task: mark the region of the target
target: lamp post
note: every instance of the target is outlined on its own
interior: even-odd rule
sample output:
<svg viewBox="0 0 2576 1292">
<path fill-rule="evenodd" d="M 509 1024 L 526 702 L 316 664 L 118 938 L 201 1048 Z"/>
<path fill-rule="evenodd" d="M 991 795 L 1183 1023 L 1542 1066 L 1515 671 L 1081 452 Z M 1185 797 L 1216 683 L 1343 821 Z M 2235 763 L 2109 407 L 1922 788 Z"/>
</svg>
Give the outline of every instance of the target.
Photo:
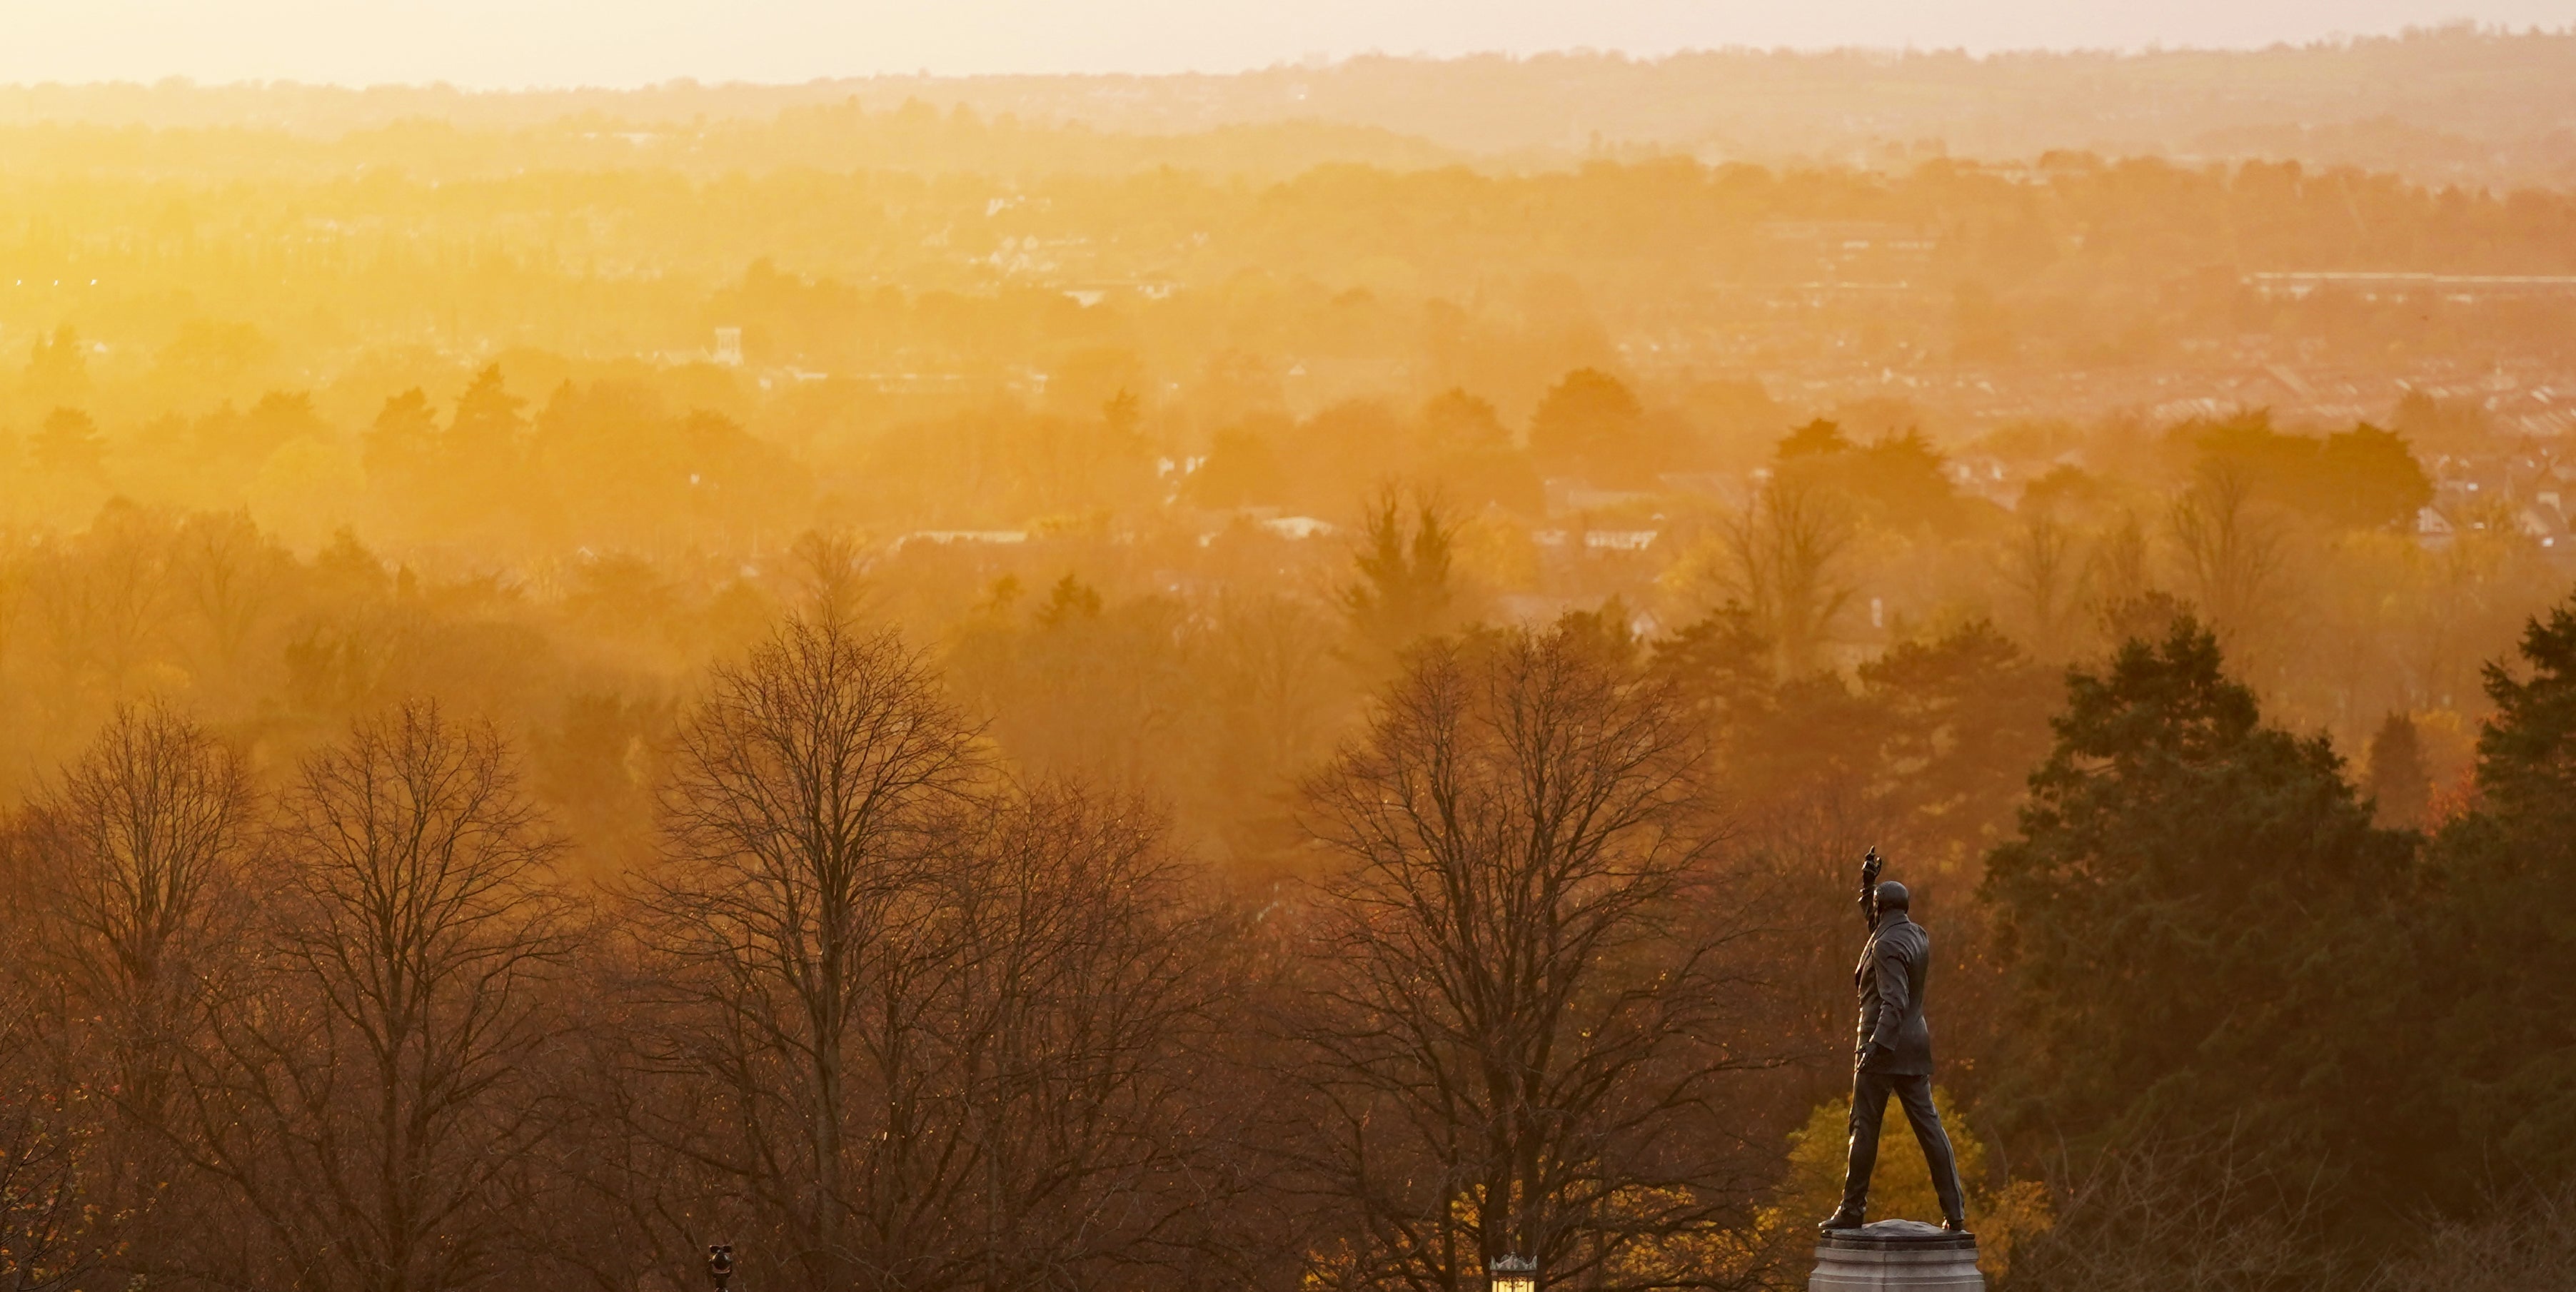
<svg viewBox="0 0 2576 1292">
<path fill-rule="evenodd" d="M 1489 1292 L 1536 1292 L 1538 1264 L 1535 1259 L 1512 1255 L 1505 1255 L 1492 1260 L 1489 1265 Z"/>
<path fill-rule="evenodd" d="M 715 1292 L 725 1292 L 734 1269 L 733 1250 L 730 1244 L 714 1244 L 709 1246 L 706 1264 Z"/>
</svg>

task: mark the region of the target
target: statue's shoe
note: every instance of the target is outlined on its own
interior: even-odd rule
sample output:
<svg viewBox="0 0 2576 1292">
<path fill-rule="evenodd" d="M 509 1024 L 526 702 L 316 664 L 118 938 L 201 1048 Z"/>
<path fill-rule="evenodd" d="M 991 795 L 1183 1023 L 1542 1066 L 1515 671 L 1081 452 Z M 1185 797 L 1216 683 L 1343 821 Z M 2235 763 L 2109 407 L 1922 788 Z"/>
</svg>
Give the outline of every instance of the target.
<svg viewBox="0 0 2576 1292">
<path fill-rule="evenodd" d="M 1940 1227 L 1944 1233 L 1955 1234 L 1973 1238 L 1973 1233 L 1968 1229 L 1964 1218 L 1945 1218 Z"/>
<path fill-rule="evenodd" d="M 1838 1210 L 1835 1214 L 1818 1225 L 1819 1233 L 1855 1230 L 1861 1229 L 1863 1222 L 1863 1216 L 1846 1210 Z"/>
</svg>

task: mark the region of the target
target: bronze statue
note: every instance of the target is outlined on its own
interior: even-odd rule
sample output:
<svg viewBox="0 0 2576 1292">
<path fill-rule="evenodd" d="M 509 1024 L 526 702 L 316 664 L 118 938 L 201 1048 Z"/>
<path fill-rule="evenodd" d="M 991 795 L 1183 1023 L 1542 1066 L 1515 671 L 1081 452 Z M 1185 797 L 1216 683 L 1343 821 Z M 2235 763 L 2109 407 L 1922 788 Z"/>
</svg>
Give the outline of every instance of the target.
<svg viewBox="0 0 2576 1292">
<path fill-rule="evenodd" d="M 1930 956 L 1930 934 L 1908 917 L 1909 895 L 1902 883 L 1877 880 L 1883 864 L 1874 847 L 1864 856 L 1859 904 L 1871 934 L 1853 976 L 1859 1002 L 1847 1177 L 1842 1204 L 1820 1227 L 1823 1232 L 1861 1227 L 1887 1099 L 1893 1094 L 1902 1105 L 1925 1154 L 1943 1215 L 1944 1231 L 1966 1233 L 1963 1199 L 1952 1150 L 1933 1101 L 1931 1039 L 1923 1008 Z"/>
</svg>

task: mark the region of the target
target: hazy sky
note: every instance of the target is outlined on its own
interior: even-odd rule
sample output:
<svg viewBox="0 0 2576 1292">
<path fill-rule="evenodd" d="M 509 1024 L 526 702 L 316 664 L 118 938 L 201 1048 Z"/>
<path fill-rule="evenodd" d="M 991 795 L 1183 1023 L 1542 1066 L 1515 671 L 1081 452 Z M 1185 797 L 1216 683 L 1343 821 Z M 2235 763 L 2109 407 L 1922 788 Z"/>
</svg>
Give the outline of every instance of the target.
<svg viewBox="0 0 2576 1292">
<path fill-rule="evenodd" d="M 786 81 L 877 72 L 1220 71 L 1374 50 L 1392 53 L 1532 52 L 1585 46 L 1647 54 L 1721 45 L 2015 48 L 2044 47 L 2240 46 L 2389 31 L 2454 19 L 2561 27 L 2576 21 L 2574 0 L 1636 0 L 737 0 L 0 0 L 0 83 L 189 77 L 204 81 L 280 78 L 345 83 L 444 80 L 479 86 L 649 83 L 678 77 Z"/>
</svg>

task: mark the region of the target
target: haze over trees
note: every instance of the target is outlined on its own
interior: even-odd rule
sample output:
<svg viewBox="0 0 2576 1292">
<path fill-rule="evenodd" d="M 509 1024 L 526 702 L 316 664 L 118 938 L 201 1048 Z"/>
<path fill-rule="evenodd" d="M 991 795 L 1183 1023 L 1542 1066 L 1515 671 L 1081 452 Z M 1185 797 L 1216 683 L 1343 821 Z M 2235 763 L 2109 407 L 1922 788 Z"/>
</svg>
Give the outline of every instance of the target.
<svg viewBox="0 0 2576 1292">
<path fill-rule="evenodd" d="M 419 159 L 452 156 L 456 131 L 528 130 L 528 152 L 558 163 L 671 145 L 645 132 L 600 130 L 602 124 L 713 129 L 721 141 L 691 163 L 715 171 L 741 158 L 835 168 L 886 166 L 993 174 L 1037 169 L 1130 170 L 1146 157 L 1266 177 L 1336 159 L 1416 166 L 1488 158 L 1519 166 L 1560 166 L 1601 151 L 1690 152 L 1765 163 L 1860 155 L 1906 162 L 1939 152 L 1972 157 L 2032 157 L 2059 148 L 2214 158 L 2252 157 L 2405 172 L 2419 181 L 2506 185 L 2565 184 L 2576 156 L 2563 126 L 2572 43 L 2565 30 L 2505 30 L 2458 23 L 2391 36 L 2325 40 L 2253 50 L 2010 51 L 1982 57 L 1944 49 L 1708 50 L 1650 59 L 1590 51 L 1451 59 L 1370 55 L 1319 65 L 1309 60 L 1246 73 L 1189 75 L 871 76 L 772 86 L 675 80 L 643 89 L 481 93 L 440 86 L 42 84 L 0 88 L 0 121 L 207 131 L 207 135 L 57 134 L 30 140 L 30 151 L 110 148 L 166 169 L 274 164 L 221 133 L 256 123 L 318 141 L 299 163 L 343 166 L 372 141 Z M 884 119 L 857 133 L 835 130 L 861 111 Z"/>
<path fill-rule="evenodd" d="M 2576 1043 L 2558 985 L 2576 670 L 2576 207 L 2548 124 L 2567 36 L 2451 33 L 2241 56 L 1827 59 L 1395 61 L 1162 83 L 1088 125 L 1057 82 L 513 95 L 159 86 L 1 90 L 0 414 L 0 970 L 0 1279 L 27 1290 L 291 1285 L 316 1292 L 693 1287 L 707 1242 L 735 1244 L 741 1289 L 1468 1289 L 1506 1252 L 1598 1292 L 1795 1285 L 1846 1074 L 1851 864 L 1878 844 L 1939 934 L 1943 1095 L 2003 1287 L 2460 1285 L 2471 1268 L 2539 1285 L 2568 1194 Z M 2040 144 L 1850 154 L 1798 112 L 1743 127 L 1809 141 L 1786 153 L 1703 146 L 1643 83 L 1758 67 L 1772 81 L 2032 89 L 2184 71 L 2272 87 L 2138 128 L 2255 131 L 2361 69 L 2452 70 L 2369 90 L 2447 122 L 2443 84 L 2534 113 L 2509 149 L 2408 143 L 2377 169 L 2129 145 L 2035 156 Z M 1366 106 L 1379 85 L 1460 85 L 1505 98 L 1552 69 L 1631 126 L 1598 149 Z M 1320 87 L 1314 121 L 1261 106 L 1293 76 Z M 1122 129 L 1187 101 L 1193 135 Z"/>
</svg>

